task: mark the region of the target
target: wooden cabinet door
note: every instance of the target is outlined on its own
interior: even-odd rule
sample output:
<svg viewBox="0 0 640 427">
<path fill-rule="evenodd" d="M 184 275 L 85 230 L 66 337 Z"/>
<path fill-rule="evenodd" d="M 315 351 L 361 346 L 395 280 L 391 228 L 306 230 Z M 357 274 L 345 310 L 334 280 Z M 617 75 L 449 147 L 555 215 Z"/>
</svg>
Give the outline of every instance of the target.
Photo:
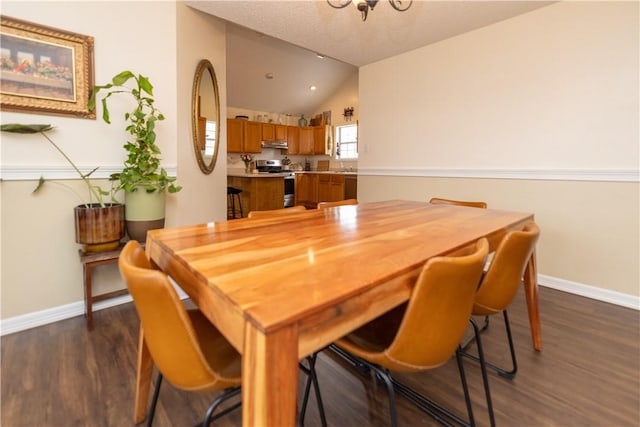
<svg viewBox="0 0 640 427">
<path fill-rule="evenodd" d="M 314 155 L 324 155 L 326 148 L 326 126 L 318 126 L 313 128 L 313 146 L 312 150 Z"/>
<path fill-rule="evenodd" d="M 262 123 L 261 126 L 262 137 L 262 141 L 274 141 L 275 139 L 275 125 L 271 123 Z"/>
<path fill-rule="evenodd" d="M 314 129 L 310 127 L 303 127 L 299 129 L 299 154 L 310 154 L 308 155 L 314 154 Z"/>
<path fill-rule="evenodd" d="M 244 127 L 245 121 L 237 119 L 227 119 L 227 152 L 232 153 L 239 153 L 243 151 Z"/>
<path fill-rule="evenodd" d="M 344 187 L 345 179 L 343 174 L 320 174 L 318 178 L 318 195 L 317 202 L 327 201 L 330 202 L 344 200 Z"/>
<path fill-rule="evenodd" d="M 333 201 L 331 195 L 331 189 L 330 174 L 322 174 L 318 176 L 318 202 L 327 201 Z"/>
<path fill-rule="evenodd" d="M 244 144 L 243 151 L 247 153 L 261 153 L 262 148 L 261 147 L 262 136 L 261 123 L 255 122 L 245 121 Z"/>
<path fill-rule="evenodd" d="M 278 124 L 274 126 L 275 128 L 275 137 L 274 137 L 276 141 L 283 141 L 287 140 L 287 126 Z"/>
<path fill-rule="evenodd" d="M 304 173 L 302 174 L 296 174 L 295 177 L 296 182 L 295 185 L 295 201 L 296 205 L 303 205 L 309 208 L 316 208 L 318 200 L 318 174 L 312 174 Z"/>
<path fill-rule="evenodd" d="M 286 128 L 288 147 L 288 154 L 294 155 L 300 153 L 299 144 L 299 128 L 295 126 L 287 126 Z"/>
<path fill-rule="evenodd" d="M 345 190 L 345 176 L 342 174 L 334 174 L 330 176 L 330 195 L 329 193 L 330 201 L 337 201 L 344 200 Z"/>
</svg>

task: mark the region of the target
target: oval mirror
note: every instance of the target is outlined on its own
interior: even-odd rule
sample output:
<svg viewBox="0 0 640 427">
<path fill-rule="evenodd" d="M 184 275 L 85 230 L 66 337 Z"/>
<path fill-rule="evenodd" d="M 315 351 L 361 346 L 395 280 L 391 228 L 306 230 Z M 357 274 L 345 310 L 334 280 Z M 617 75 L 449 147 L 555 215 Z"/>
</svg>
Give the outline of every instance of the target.
<svg viewBox="0 0 640 427">
<path fill-rule="evenodd" d="M 214 169 L 218 155 L 220 126 L 220 117 L 219 98 L 217 82 L 214 70 L 210 61 L 204 59 L 199 62 L 195 73 L 192 92 L 192 129 L 194 150 L 199 167 L 203 173 L 210 174 Z"/>
</svg>

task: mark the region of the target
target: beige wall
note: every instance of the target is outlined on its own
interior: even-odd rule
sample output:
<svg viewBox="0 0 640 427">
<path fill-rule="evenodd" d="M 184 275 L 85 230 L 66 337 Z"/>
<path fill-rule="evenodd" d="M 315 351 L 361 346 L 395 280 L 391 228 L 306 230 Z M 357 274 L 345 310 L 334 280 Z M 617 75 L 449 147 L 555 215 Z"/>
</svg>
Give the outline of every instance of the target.
<svg viewBox="0 0 640 427">
<path fill-rule="evenodd" d="M 491 207 L 534 212 L 543 232 L 539 246 L 539 274 L 639 297 L 639 170 L 638 2 L 563 2 L 362 68 L 360 72 L 360 145 L 358 198 L 363 201 L 399 198 L 426 200 L 433 196 L 486 200 Z M 506 176 L 525 179 L 499 179 Z"/>
<path fill-rule="evenodd" d="M 222 106 L 226 105 L 225 74 L 225 38 L 224 23 L 218 19 L 196 12 L 180 3 L 166 2 L 3 2 L 3 14 L 95 37 L 95 74 L 97 82 L 103 83 L 125 68 L 148 75 L 155 86 L 156 103 L 167 118 L 157 128 L 164 166 L 176 173 L 184 191 L 167 197 L 167 226 L 225 219 L 226 186 L 225 143 L 221 148 L 219 165 L 211 175 L 203 175 L 197 167 L 191 137 L 191 85 L 196 65 L 201 58 L 208 58 L 215 68 L 220 84 Z M 83 301 L 82 270 L 75 241 L 72 208 L 80 202 L 72 192 L 51 182 L 39 195 L 30 195 L 40 173 L 71 178 L 75 177 L 58 154 L 39 138 L 24 139 L 2 135 L 1 224 L 2 228 L 1 303 L 1 318 L 5 319 Z M 126 137 L 118 108 L 114 103 L 111 126 L 102 121 L 2 112 L 2 122 L 52 123 L 58 129 L 51 135 L 80 166 L 100 166 L 101 177 L 119 168 L 125 155 L 121 147 Z M 115 264 L 95 269 L 94 278 L 95 293 L 124 287 Z M 75 179 L 60 181 L 84 193 Z M 223 123 L 221 138 L 225 138 L 226 128 Z M 223 106 L 221 117 L 226 114 Z"/>
<path fill-rule="evenodd" d="M 636 296 L 640 295 L 638 288 L 640 282 L 638 240 L 640 234 L 638 215 L 639 198 L 638 184 L 567 181 L 524 180 L 371 176 L 360 176 L 358 184 L 358 196 L 361 201 L 371 201 L 389 199 L 401 199 L 426 201 L 433 197 L 444 197 L 463 200 L 484 200 L 492 208 L 534 213 L 541 230 L 537 255 L 539 266 L 539 274 Z"/>
</svg>

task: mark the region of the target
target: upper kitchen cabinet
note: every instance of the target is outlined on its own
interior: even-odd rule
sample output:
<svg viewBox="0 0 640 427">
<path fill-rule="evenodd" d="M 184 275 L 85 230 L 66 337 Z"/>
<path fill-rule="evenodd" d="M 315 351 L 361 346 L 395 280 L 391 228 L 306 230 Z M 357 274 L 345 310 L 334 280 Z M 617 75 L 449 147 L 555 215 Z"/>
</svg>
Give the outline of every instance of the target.
<svg viewBox="0 0 640 427">
<path fill-rule="evenodd" d="M 310 127 L 300 127 L 299 130 L 299 154 L 310 155 L 314 154 L 314 128 Z"/>
<path fill-rule="evenodd" d="M 275 125 L 272 123 L 262 123 L 261 126 L 262 137 L 262 141 L 274 141 L 276 140 L 275 135 Z"/>
<path fill-rule="evenodd" d="M 262 141 L 287 141 L 287 126 L 285 125 L 270 123 L 261 123 L 262 137 Z"/>
<path fill-rule="evenodd" d="M 227 151 L 230 153 L 261 153 L 261 146 L 262 134 L 261 123 L 238 119 L 227 119 Z"/>
<path fill-rule="evenodd" d="M 331 145 L 331 127 L 323 125 L 314 127 L 313 141 L 313 154 L 320 155 L 325 155 L 323 154 L 331 155 L 332 146 Z"/>
<path fill-rule="evenodd" d="M 275 140 L 278 141 L 286 141 L 287 139 L 287 125 L 277 124 L 275 126 Z"/>
<path fill-rule="evenodd" d="M 286 126 L 286 136 L 288 147 L 287 153 L 291 155 L 295 155 L 300 154 L 299 141 L 299 127 L 293 126 Z"/>
</svg>

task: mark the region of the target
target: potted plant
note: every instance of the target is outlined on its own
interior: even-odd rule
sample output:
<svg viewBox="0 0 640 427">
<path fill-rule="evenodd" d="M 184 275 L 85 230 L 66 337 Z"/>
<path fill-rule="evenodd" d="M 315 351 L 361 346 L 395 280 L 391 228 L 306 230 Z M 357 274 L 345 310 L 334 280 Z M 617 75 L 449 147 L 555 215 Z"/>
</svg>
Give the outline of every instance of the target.
<svg viewBox="0 0 640 427">
<path fill-rule="evenodd" d="M 97 167 L 87 173 L 83 173 L 64 152 L 46 133 L 54 129 L 50 124 L 4 124 L 0 127 L 0 131 L 18 134 L 41 134 L 59 152 L 72 167 L 87 187 L 89 202 L 82 203 L 74 208 L 76 242 L 83 245 L 85 251 L 92 252 L 113 250 L 117 248 L 125 233 L 124 212 L 124 205 L 116 201 L 114 197 L 114 187 L 108 192 L 91 181 L 90 176 L 98 169 Z M 45 182 L 44 178 L 40 177 L 38 184 L 32 193 L 39 192 Z M 110 196 L 111 202 L 104 202 L 104 196 Z"/>
<path fill-rule="evenodd" d="M 160 165 L 161 152 L 156 143 L 155 123 L 164 120 L 164 115 L 154 106 L 153 87 L 148 78 L 140 74 L 137 75 L 128 70 L 115 75 L 109 84 L 94 86 L 88 105 L 91 110 L 95 108 L 97 95 L 102 92 L 101 102 L 103 111 L 102 118 L 107 123 L 111 124 L 107 100 L 114 94 L 127 94 L 133 98 L 135 105 L 133 110 L 125 113 L 126 131 L 132 136 L 124 145 L 127 156 L 122 171 L 111 176 L 119 181 L 118 188 L 125 191 L 125 216 L 129 237 L 142 242 L 146 242 L 146 230 L 164 227 L 166 191 L 173 193 L 180 191 L 181 187 L 175 184 L 175 177 L 170 177 Z"/>
</svg>

